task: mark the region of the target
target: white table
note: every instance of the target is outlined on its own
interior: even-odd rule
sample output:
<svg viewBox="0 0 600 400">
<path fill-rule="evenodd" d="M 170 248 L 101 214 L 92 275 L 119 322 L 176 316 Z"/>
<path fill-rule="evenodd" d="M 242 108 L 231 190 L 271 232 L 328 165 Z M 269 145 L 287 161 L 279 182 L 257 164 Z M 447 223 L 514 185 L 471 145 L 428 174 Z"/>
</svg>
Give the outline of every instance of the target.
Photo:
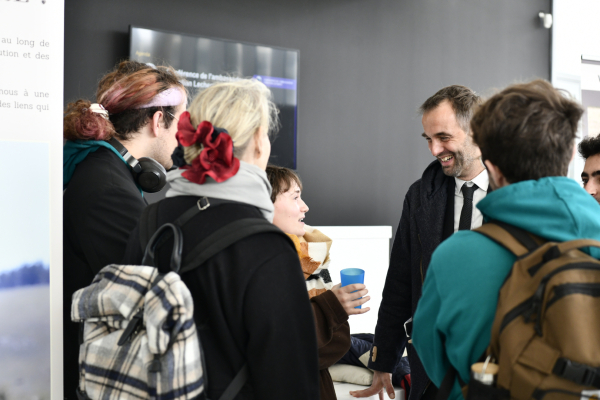
<svg viewBox="0 0 600 400">
<path fill-rule="evenodd" d="M 338 400 L 355 400 L 357 399 L 349 394 L 350 391 L 366 389 L 368 386 L 364 386 L 346 383 L 334 382 L 334 387 L 336 394 Z M 401 388 L 395 388 L 395 400 L 405 400 L 405 391 Z M 361 399 L 374 400 L 379 400 L 379 396 L 377 395 L 376 395 Z M 386 392 L 384 395 L 384 399 L 389 399 Z"/>
</svg>

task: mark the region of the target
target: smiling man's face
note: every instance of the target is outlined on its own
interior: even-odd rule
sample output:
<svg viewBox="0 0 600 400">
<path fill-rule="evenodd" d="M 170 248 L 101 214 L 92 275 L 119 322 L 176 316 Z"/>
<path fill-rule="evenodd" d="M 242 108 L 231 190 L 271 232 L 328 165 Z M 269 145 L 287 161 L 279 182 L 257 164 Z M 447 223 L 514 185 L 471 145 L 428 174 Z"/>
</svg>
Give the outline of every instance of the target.
<svg viewBox="0 0 600 400">
<path fill-rule="evenodd" d="M 483 170 L 483 166 L 480 160 L 481 153 L 478 147 L 473 143 L 472 139 L 461 127 L 458 122 L 454 111 L 449 101 L 445 100 L 439 106 L 423 115 L 422 122 L 424 132 L 422 136 L 427 140 L 429 148 L 433 156 L 436 157 L 442 166 L 444 174 L 464 180 L 471 180 Z"/>
</svg>

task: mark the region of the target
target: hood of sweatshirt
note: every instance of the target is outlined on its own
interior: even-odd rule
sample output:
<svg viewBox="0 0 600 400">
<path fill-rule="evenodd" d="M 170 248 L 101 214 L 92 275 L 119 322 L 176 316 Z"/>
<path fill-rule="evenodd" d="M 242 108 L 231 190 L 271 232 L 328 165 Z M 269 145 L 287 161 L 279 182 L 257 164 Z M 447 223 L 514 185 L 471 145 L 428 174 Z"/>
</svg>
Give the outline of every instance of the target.
<svg viewBox="0 0 600 400">
<path fill-rule="evenodd" d="M 586 238 L 600 240 L 600 206 L 593 197 L 586 192 L 576 181 L 565 177 L 548 177 L 537 180 L 532 180 L 515 183 L 493 191 L 477 204 L 486 221 L 497 220 L 516 226 L 548 240 L 561 242 L 575 239 Z M 600 248 L 593 248 L 587 252 L 596 258 L 600 258 Z"/>
</svg>

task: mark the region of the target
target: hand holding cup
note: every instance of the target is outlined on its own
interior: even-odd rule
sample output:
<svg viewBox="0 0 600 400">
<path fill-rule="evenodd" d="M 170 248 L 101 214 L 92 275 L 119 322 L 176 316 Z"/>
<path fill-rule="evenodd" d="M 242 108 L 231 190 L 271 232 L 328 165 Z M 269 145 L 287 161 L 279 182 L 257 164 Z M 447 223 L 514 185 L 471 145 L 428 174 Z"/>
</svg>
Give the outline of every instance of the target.
<svg viewBox="0 0 600 400">
<path fill-rule="evenodd" d="M 338 300 L 348 315 L 368 313 L 370 307 L 362 308 L 360 306 L 370 300 L 370 296 L 365 296 L 368 292 L 364 284 L 356 283 L 358 284 L 351 284 L 343 287 L 339 284 L 335 285 L 331 290 L 336 296 Z"/>
<path fill-rule="evenodd" d="M 341 285 L 336 285 L 332 290 L 348 314 L 348 315 L 365 313 L 371 308 L 361 309 L 362 304 L 370 300 L 370 296 L 364 297 L 368 292 L 364 283 L 364 277 L 365 271 L 358 268 L 347 268 L 340 271 L 341 279 Z"/>
</svg>

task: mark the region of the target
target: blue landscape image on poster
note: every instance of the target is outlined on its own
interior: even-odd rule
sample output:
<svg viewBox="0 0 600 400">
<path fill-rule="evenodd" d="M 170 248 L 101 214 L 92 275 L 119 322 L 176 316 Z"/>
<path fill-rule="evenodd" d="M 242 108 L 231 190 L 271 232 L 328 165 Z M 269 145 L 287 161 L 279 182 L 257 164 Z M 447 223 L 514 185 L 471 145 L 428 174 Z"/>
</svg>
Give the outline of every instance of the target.
<svg viewBox="0 0 600 400">
<path fill-rule="evenodd" d="M 49 147 L 48 143 L 0 141 L 0 186 L 2 193 L 0 197 L 0 274 L 0 400 L 50 400 L 50 312 L 49 279 L 50 242 Z"/>
</svg>

